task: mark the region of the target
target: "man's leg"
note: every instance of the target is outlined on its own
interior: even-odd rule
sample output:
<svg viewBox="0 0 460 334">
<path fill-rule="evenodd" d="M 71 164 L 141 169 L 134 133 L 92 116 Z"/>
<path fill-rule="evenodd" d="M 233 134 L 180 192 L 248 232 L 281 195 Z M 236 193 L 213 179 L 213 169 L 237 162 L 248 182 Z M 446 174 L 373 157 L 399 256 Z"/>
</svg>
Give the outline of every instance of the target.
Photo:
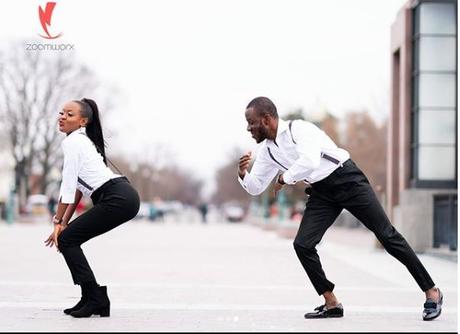
<svg viewBox="0 0 460 334">
<path fill-rule="evenodd" d="M 324 196 L 313 190 L 312 194 L 309 199 L 296 237 L 294 241 L 294 248 L 301 263 L 312 283 L 318 295 L 325 295 L 325 298 L 329 296 L 331 301 L 335 298 L 332 293 L 335 285 L 327 279 L 321 265 L 320 260 L 315 247 L 321 240 L 325 232 L 332 224 L 343 209 L 332 202 L 328 201 Z"/>
<path fill-rule="evenodd" d="M 390 222 L 385 212 L 370 185 L 367 180 L 360 180 L 356 186 L 359 188 L 356 194 L 348 200 L 343 202 L 344 207 L 348 210 L 357 218 L 369 229 L 373 232 L 386 250 L 390 254 L 400 261 L 401 263 L 405 265 L 418 284 L 422 291 L 426 291 L 434 287 L 434 283 L 425 268 L 403 236 L 398 232 Z"/>
<path fill-rule="evenodd" d="M 426 302 L 424 305 L 423 320 L 432 320 L 440 316 L 443 299 L 442 294 L 439 289 L 435 285 L 427 271 L 413 250 L 404 238 L 394 227 L 390 222 L 366 178 L 366 181 L 360 181 L 356 187 L 360 188 L 356 196 L 347 201 L 350 203 L 344 203 L 345 207 L 368 228 L 373 231 L 377 238 L 382 244 L 387 252 L 404 264 L 426 296 Z"/>
</svg>

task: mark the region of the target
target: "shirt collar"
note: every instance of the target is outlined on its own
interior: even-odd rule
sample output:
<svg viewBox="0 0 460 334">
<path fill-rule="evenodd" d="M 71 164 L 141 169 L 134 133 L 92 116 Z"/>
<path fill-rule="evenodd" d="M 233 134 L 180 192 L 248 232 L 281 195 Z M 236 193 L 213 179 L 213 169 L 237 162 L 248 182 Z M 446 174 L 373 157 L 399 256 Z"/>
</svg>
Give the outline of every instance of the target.
<svg viewBox="0 0 460 334">
<path fill-rule="evenodd" d="M 265 142 L 267 143 L 271 141 L 271 142 L 275 143 L 276 146 L 278 146 L 278 140 L 282 133 L 286 131 L 288 128 L 288 122 L 285 121 L 280 118 L 278 118 L 278 122 L 277 133 L 274 141 L 267 138 Z"/>
<path fill-rule="evenodd" d="M 66 139 L 70 137 L 72 137 L 79 134 L 85 134 L 86 136 L 86 127 L 81 127 L 77 129 L 70 133 L 66 138 Z"/>
<path fill-rule="evenodd" d="M 286 131 L 288 128 L 288 122 L 285 121 L 280 118 L 278 120 L 277 134 L 276 135 L 275 141 L 278 142 L 278 140 L 282 133 Z"/>
<path fill-rule="evenodd" d="M 71 135 L 78 134 L 86 134 L 86 127 L 81 127 L 77 129 L 72 132 L 69 136 Z"/>
</svg>

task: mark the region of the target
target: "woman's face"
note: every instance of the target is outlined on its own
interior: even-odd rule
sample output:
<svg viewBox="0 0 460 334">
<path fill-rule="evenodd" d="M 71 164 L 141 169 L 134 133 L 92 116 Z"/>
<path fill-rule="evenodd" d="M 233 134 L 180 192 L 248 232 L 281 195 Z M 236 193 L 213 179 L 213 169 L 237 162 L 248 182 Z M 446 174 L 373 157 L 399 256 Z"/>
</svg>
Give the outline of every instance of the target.
<svg viewBox="0 0 460 334">
<path fill-rule="evenodd" d="M 58 120 L 59 130 L 64 133 L 69 134 L 82 126 L 86 126 L 88 119 L 81 116 L 81 109 L 79 104 L 75 102 L 71 101 L 65 104 L 59 114 Z"/>
</svg>

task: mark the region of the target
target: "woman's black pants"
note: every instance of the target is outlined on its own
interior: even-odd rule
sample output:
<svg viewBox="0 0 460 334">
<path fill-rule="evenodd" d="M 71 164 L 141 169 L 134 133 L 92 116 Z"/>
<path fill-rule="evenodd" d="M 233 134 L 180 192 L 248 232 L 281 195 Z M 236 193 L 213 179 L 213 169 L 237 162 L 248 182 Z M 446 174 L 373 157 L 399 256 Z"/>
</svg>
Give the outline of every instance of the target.
<svg viewBox="0 0 460 334">
<path fill-rule="evenodd" d="M 379 202 L 366 177 L 352 160 L 347 160 L 342 167 L 337 168 L 333 173 L 323 180 L 312 184 L 312 191 L 309 199 L 296 237 L 294 241 L 294 248 L 301 263 L 312 283 L 316 291 L 320 295 L 327 291 L 333 291 L 335 285 L 327 279 L 323 270 L 315 247 L 319 243 L 326 231 L 333 223 L 344 207 L 374 233 L 387 252 L 405 265 L 423 292 L 435 286 L 432 279 L 416 255 L 402 235 L 393 227 Z"/>
<path fill-rule="evenodd" d="M 81 285 L 85 283 L 96 281 L 95 277 L 80 246 L 85 242 L 114 228 L 134 218 L 138 212 L 140 203 L 138 194 L 125 177 L 119 177 L 108 181 L 96 190 L 91 197 L 94 205 L 92 208 L 75 219 L 58 237 L 58 246 L 70 270 L 74 283 Z"/>
</svg>

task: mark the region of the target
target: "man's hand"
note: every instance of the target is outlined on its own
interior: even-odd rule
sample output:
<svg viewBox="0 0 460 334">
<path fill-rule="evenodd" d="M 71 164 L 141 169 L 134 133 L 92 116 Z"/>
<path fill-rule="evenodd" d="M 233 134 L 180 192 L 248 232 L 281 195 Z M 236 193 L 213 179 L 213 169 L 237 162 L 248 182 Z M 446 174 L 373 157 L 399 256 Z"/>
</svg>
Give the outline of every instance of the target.
<svg viewBox="0 0 460 334">
<path fill-rule="evenodd" d="M 248 167 L 251 160 L 251 153 L 250 151 L 244 155 L 239 159 L 239 163 L 238 174 L 241 179 L 243 179 L 246 173 Z"/>
</svg>

